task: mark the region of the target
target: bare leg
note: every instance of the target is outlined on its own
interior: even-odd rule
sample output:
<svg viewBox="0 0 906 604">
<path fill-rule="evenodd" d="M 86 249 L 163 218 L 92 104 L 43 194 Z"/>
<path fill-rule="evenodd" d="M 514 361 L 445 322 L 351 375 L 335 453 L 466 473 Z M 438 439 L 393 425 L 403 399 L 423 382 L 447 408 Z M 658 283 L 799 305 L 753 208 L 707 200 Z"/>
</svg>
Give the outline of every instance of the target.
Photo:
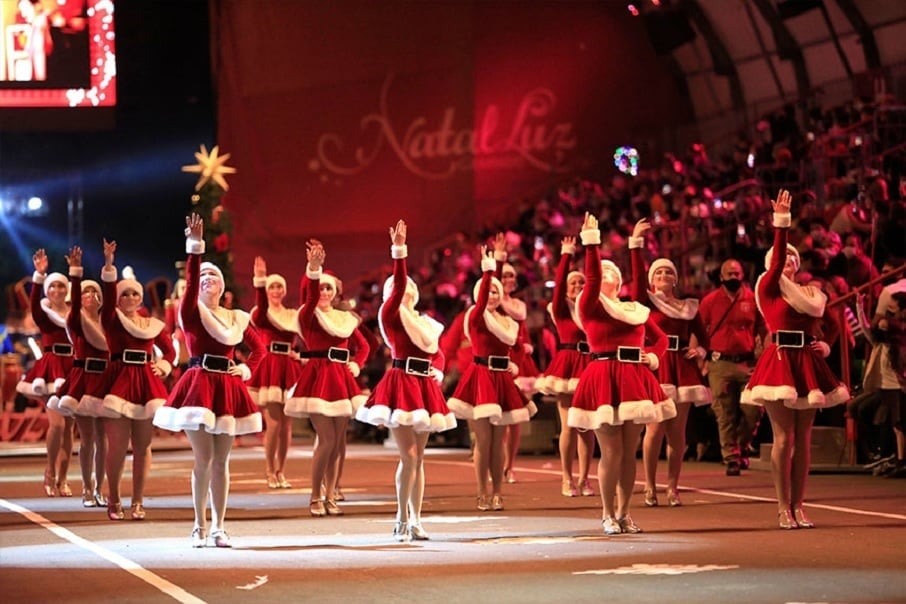
<svg viewBox="0 0 906 604">
<path fill-rule="evenodd" d="M 500 495 L 504 476 L 504 472 L 505 450 L 504 443 L 506 432 L 506 426 L 496 426 L 489 423 L 491 436 L 490 451 L 490 461 L 489 465 L 492 487 L 492 495 Z"/>
<path fill-rule="evenodd" d="M 472 429 L 475 435 L 475 443 L 473 455 L 477 487 L 477 492 L 479 496 L 486 496 L 487 492 L 488 478 L 490 474 L 492 443 L 492 427 L 488 419 L 481 419 L 471 421 Z M 500 476 L 498 476 L 498 486 Z M 502 466 L 500 473 L 502 475 Z"/>
<path fill-rule="evenodd" d="M 409 503 L 411 514 L 411 520 L 415 523 L 420 523 L 425 486 L 424 452 L 428 441 L 429 435 L 426 431 L 422 433 L 416 433 L 417 455 L 415 481 L 413 485 Z"/>
<path fill-rule="evenodd" d="M 668 468 L 667 489 L 675 494 L 678 490 L 678 482 L 682 467 L 686 446 L 686 428 L 689 414 L 692 404 L 688 403 L 676 403 L 677 417 L 664 421 L 667 443 L 667 462 Z"/>
<path fill-rule="evenodd" d="M 68 471 L 73 450 L 74 430 L 75 423 L 74 418 L 62 416 L 64 421 L 62 432 L 62 437 L 58 453 L 57 464 L 57 473 L 56 471 L 58 489 L 61 495 L 71 495 L 71 491 L 67 482 Z"/>
<path fill-rule="evenodd" d="M 227 434 L 213 435 L 213 458 L 211 466 L 211 475 L 210 485 L 212 516 L 212 532 L 225 529 L 225 520 L 230 484 L 229 460 L 234 438 Z"/>
<path fill-rule="evenodd" d="M 623 518 L 628 516 L 637 469 L 636 458 L 636 452 L 643 427 L 643 424 L 625 423 L 620 427 L 622 444 L 622 454 L 620 466 L 620 474 L 617 484 L 617 518 Z"/>
<path fill-rule="evenodd" d="M 108 443 L 105 465 L 109 492 L 108 501 L 110 505 L 122 503 L 120 489 L 122 476 L 131 433 L 131 419 L 124 417 L 106 418 L 104 420 Z"/>
<path fill-rule="evenodd" d="M 398 509 L 397 510 L 397 522 L 405 524 L 409 522 L 409 505 L 413 495 L 413 491 L 417 473 L 417 467 L 419 456 L 417 435 L 411 426 L 401 426 L 391 429 L 398 448 L 400 457 L 395 479 Z"/>
<path fill-rule="evenodd" d="M 285 406 L 280 404 L 280 423 L 274 462 L 275 471 L 282 475 L 285 471 L 289 448 L 292 440 L 293 418 L 285 415 L 284 410 Z"/>
<path fill-rule="evenodd" d="M 311 486 L 311 500 L 315 501 L 322 498 L 321 493 L 322 486 L 329 486 L 324 484 L 329 470 L 335 479 L 335 460 L 334 455 L 337 445 L 337 437 L 333 418 L 318 414 L 312 414 L 310 418 L 317 434 L 317 438 L 313 452 Z"/>
<path fill-rule="evenodd" d="M 515 482 L 515 476 L 513 473 L 515 461 L 518 454 L 521 438 L 521 424 L 512 424 L 505 427 L 504 435 L 504 474 L 509 482 Z"/>
<path fill-rule="evenodd" d="M 339 429 L 339 437 L 336 464 L 336 476 L 332 490 L 328 491 L 328 498 L 334 499 L 339 488 L 343 472 L 346 455 L 346 433 L 348 425 L 348 418 L 337 418 L 343 420 L 342 425 Z"/>
<path fill-rule="evenodd" d="M 576 486 L 573 481 L 572 468 L 573 459 L 576 454 L 577 446 L 576 430 L 568 426 L 567 419 L 571 396 L 566 394 L 562 394 L 557 397 L 557 406 L 560 424 L 560 429 L 558 441 L 561 466 L 562 482 L 565 485 Z M 581 481 L 581 458 L 580 460 L 580 483 Z M 586 477 L 587 475 L 587 458 L 586 460 Z"/>
<path fill-rule="evenodd" d="M 781 402 L 771 401 L 764 404 L 771 422 L 773 433 L 773 443 L 771 457 L 772 473 L 778 504 L 778 511 L 782 513 L 790 510 L 791 504 L 791 462 L 795 433 L 795 418 L 793 410 L 785 407 Z"/>
<path fill-rule="evenodd" d="M 78 455 L 81 474 L 83 497 L 92 497 L 96 486 L 92 474 L 95 463 L 97 444 L 98 438 L 95 432 L 95 427 L 97 418 L 86 416 L 76 416 L 75 420 L 78 427 L 80 438 L 80 447 Z"/>
<path fill-rule="evenodd" d="M 266 416 L 265 436 L 264 440 L 266 473 L 269 484 L 270 484 L 276 472 L 277 466 L 275 462 L 277 455 L 281 416 L 283 416 L 283 405 L 271 402 L 266 404 L 265 408 Z"/>
<path fill-rule="evenodd" d="M 590 465 L 594 449 L 595 435 L 593 431 L 580 431 L 576 430 L 578 436 L 577 443 L 578 457 L 579 461 L 578 480 L 580 485 L 586 484 L 590 469 Z"/>
<path fill-rule="evenodd" d="M 59 413 L 51 409 L 47 408 L 45 403 L 45 412 L 49 423 L 46 439 L 46 449 L 47 453 L 45 475 L 45 491 L 48 496 L 52 496 L 57 494 L 57 487 L 58 481 L 57 468 L 63 441 L 63 432 L 65 428 L 65 417 Z"/>
<path fill-rule="evenodd" d="M 105 461 L 107 449 L 107 440 L 104 420 L 101 418 L 92 418 L 94 426 L 95 445 L 94 460 L 93 459 L 95 478 L 95 484 L 94 488 L 96 499 L 100 499 L 100 495 L 103 491 L 105 476 Z M 98 501 L 98 505 L 105 505 L 104 501 Z"/>
<path fill-rule="evenodd" d="M 153 433 L 153 426 L 150 418 L 142 420 L 131 420 L 132 447 L 133 449 L 132 504 L 143 503 L 143 494 L 147 476 L 151 466 L 152 458 L 151 444 Z"/>
<path fill-rule="evenodd" d="M 604 425 L 594 430 L 601 450 L 601 456 L 598 466 L 598 476 L 601 493 L 603 517 L 616 517 L 615 502 L 620 469 L 622 465 L 623 451 L 623 435 L 619 426 Z"/>
<path fill-rule="evenodd" d="M 194 527 L 204 530 L 206 526 L 206 514 L 208 495 L 211 489 L 212 466 L 214 454 L 214 436 L 208 433 L 201 427 L 197 430 L 186 430 L 185 432 L 193 451 L 194 462 L 191 485 L 193 498 L 194 520 Z"/>
<path fill-rule="evenodd" d="M 645 425 L 645 433 L 643 443 L 643 464 L 645 475 L 645 484 L 646 498 L 653 497 L 656 492 L 656 474 L 660 453 L 667 428 L 664 424 L 673 420 L 668 420 L 664 422 L 655 422 Z"/>
<path fill-rule="evenodd" d="M 333 418 L 335 441 L 335 446 L 333 452 L 333 461 L 328 467 L 325 479 L 325 495 L 328 500 L 334 501 L 345 460 L 346 444 L 346 432 L 349 420 L 346 416 Z"/>
<path fill-rule="evenodd" d="M 816 414 L 816 410 L 811 409 L 807 410 L 793 410 L 795 425 L 795 443 L 792 458 L 791 486 L 790 499 L 793 508 L 801 508 L 804 500 L 807 478 L 810 466 L 810 459 L 812 427 Z"/>
</svg>

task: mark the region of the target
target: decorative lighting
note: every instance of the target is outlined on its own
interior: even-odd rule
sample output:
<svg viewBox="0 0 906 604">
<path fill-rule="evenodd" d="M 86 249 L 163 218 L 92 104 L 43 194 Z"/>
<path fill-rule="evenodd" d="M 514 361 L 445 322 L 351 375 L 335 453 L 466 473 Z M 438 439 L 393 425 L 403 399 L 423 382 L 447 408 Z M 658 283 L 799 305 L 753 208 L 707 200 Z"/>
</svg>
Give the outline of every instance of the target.
<svg viewBox="0 0 906 604">
<path fill-rule="evenodd" d="M 640 14 L 638 9 L 635 5 L 631 3 L 627 5 L 627 8 L 632 15 L 637 17 Z"/>
<path fill-rule="evenodd" d="M 30 212 L 37 212 L 41 210 L 43 205 L 43 200 L 39 197 L 32 197 L 27 200 L 27 210 Z"/>
<path fill-rule="evenodd" d="M 624 146 L 619 146 L 614 153 L 614 165 L 621 173 L 633 176 L 638 175 L 639 161 L 639 153 L 634 147 Z"/>
</svg>

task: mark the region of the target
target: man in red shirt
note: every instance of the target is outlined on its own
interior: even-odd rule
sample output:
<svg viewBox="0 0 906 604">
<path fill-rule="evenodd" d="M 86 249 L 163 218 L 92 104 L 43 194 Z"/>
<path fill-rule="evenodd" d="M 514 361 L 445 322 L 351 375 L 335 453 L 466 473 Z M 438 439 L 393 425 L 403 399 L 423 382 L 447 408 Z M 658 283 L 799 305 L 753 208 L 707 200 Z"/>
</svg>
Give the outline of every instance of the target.
<svg viewBox="0 0 906 604">
<path fill-rule="evenodd" d="M 713 397 L 713 407 L 717 420 L 722 455 L 728 476 L 738 476 L 741 469 L 748 468 L 747 448 L 753 437 L 761 417 L 761 406 L 740 404 L 740 395 L 753 371 L 755 362 L 756 336 L 764 333 L 763 321 L 757 309 L 753 290 L 742 283 L 743 267 L 739 261 L 732 259 L 723 262 L 720 273 L 721 285 L 703 298 L 700 304 L 699 313 L 709 340 L 708 377 Z"/>
</svg>

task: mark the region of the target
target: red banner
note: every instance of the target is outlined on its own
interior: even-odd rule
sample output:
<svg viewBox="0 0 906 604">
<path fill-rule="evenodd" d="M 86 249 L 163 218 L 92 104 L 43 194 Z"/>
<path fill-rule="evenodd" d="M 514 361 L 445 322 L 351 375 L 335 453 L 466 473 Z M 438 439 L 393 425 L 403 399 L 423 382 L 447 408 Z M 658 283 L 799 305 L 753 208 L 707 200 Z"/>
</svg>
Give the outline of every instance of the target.
<svg viewBox="0 0 906 604">
<path fill-rule="evenodd" d="M 224 0 L 214 9 L 212 36 L 218 76 L 219 114 L 218 143 L 237 169 L 224 203 L 234 215 L 236 274 L 249 280 L 254 255 L 264 255 L 270 267 L 294 281 L 304 270 L 304 240 L 313 236 L 325 241 L 329 267 L 349 279 L 388 261 L 387 227 L 402 217 L 409 223 L 414 253 L 454 232 L 506 218 L 506 210 L 522 199 L 540 196 L 570 176 L 600 178 L 612 172 L 613 149 L 621 144 L 654 149 L 664 126 L 681 113 L 673 81 L 653 53 L 641 23 L 617 3 L 435 2 L 252 2 Z"/>
</svg>

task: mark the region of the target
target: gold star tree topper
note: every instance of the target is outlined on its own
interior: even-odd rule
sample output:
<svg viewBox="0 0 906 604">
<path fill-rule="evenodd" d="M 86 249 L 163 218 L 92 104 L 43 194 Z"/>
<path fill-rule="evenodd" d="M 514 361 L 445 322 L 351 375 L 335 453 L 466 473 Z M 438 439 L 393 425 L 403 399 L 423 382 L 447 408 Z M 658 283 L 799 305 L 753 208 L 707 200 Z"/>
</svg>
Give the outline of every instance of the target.
<svg viewBox="0 0 906 604">
<path fill-rule="evenodd" d="M 195 187 L 196 191 L 201 190 L 211 179 L 217 184 L 226 192 L 229 188 L 224 175 L 237 173 L 235 168 L 224 165 L 226 161 L 230 158 L 231 154 L 218 155 L 219 151 L 219 146 L 215 145 L 209 155 L 205 145 L 200 145 L 200 152 L 195 152 L 195 157 L 198 163 L 193 165 L 186 165 L 181 168 L 183 172 L 198 173 L 199 179 Z"/>
</svg>

